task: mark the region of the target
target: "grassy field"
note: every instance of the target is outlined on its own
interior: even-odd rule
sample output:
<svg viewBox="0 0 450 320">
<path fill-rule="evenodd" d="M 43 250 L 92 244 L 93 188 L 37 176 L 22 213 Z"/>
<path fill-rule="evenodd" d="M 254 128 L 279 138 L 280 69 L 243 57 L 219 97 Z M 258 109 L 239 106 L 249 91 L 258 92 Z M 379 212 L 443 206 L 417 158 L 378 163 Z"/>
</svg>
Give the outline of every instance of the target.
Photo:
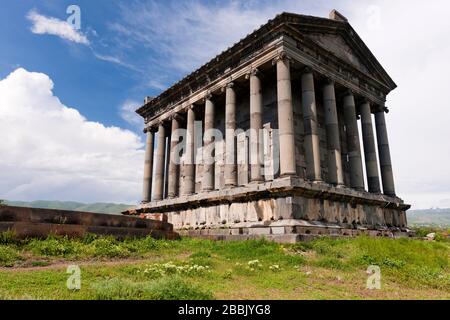
<svg viewBox="0 0 450 320">
<path fill-rule="evenodd" d="M 450 267 L 449 262 L 450 244 L 441 238 L 436 241 L 426 241 L 403 239 L 368 238 L 364 237 L 337 240 L 325 238 L 294 245 L 282 245 L 265 241 L 226 242 L 186 239 L 175 241 L 162 241 L 149 238 L 134 240 L 117 241 L 111 238 L 91 236 L 78 240 L 51 237 L 45 240 L 15 241 L 11 234 L 1 234 L 0 239 L 0 299 L 450 299 Z M 370 290 L 366 288 L 368 265 L 378 265 L 381 270 L 381 289 Z M 81 290 L 67 290 L 66 283 L 71 275 L 67 273 L 67 265 L 79 265 L 81 272 Z"/>
</svg>

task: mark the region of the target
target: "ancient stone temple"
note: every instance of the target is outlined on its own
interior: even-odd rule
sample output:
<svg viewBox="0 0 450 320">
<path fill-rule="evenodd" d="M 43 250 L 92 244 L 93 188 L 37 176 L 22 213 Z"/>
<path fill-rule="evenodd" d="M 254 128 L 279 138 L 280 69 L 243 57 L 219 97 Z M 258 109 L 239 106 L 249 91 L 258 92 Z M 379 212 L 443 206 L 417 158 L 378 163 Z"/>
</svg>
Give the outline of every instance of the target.
<svg viewBox="0 0 450 320">
<path fill-rule="evenodd" d="M 144 118 L 147 137 L 142 205 L 134 213 L 167 219 L 181 233 L 221 238 L 250 238 L 263 235 L 276 240 L 293 241 L 314 234 L 351 235 L 363 233 L 382 235 L 400 234 L 406 231 L 406 211 L 410 207 L 396 196 L 386 122 L 386 96 L 397 86 L 345 18 L 334 9 L 328 19 L 288 13 L 280 14 L 226 50 L 155 98 L 147 98 L 137 113 Z"/>
</svg>

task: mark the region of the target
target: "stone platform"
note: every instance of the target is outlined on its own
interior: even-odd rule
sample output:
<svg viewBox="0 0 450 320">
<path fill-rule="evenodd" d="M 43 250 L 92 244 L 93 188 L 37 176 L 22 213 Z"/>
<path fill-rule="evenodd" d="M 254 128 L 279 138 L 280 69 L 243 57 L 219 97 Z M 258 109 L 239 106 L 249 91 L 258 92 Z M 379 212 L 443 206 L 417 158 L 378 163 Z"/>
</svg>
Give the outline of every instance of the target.
<svg viewBox="0 0 450 320">
<path fill-rule="evenodd" d="M 359 191 L 344 187 L 334 187 L 325 183 L 310 182 L 294 177 L 284 177 L 273 181 L 248 185 L 236 188 L 225 189 L 148 203 L 135 210 L 124 213 L 133 214 L 154 219 L 166 220 L 173 224 L 174 228 L 183 235 L 225 240 L 240 239 L 251 239 L 263 237 L 280 242 L 295 242 L 322 235 L 337 236 L 354 236 L 362 234 L 391 237 L 411 235 L 407 228 L 406 213 L 410 206 L 406 204 L 399 198 Z"/>
<path fill-rule="evenodd" d="M 87 234 L 110 235 L 120 238 L 131 237 L 141 237 L 150 236 L 160 239 L 175 239 L 179 238 L 179 234 L 173 231 L 173 226 L 167 222 L 116 215 L 91 213 L 60 210 L 30 208 L 6 206 L 0 206 L 0 232 L 8 231 L 13 231 L 16 237 L 22 239 L 35 237 L 44 238 L 51 234 L 61 236 L 78 237 L 82 237 Z"/>
</svg>

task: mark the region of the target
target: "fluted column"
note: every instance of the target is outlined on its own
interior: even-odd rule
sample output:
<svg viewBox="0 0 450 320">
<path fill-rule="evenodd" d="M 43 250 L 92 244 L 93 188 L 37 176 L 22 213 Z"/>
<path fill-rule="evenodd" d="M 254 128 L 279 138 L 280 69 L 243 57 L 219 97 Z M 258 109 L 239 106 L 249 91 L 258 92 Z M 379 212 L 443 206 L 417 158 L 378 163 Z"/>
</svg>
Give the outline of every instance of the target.
<svg viewBox="0 0 450 320">
<path fill-rule="evenodd" d="M 339 128 L 335 94 L 334 82 L 328 80 L 323 89 L 323 95 L 325 118 L 327 141 L 328 175 L 328 183 L 339 186 L 344 184 L 344 179 L 342 163 Z"/>
<path fill-rule="evenodd" d="M 383 193 L 390 196 L 396 196 L 391 160 L 389 144 L 386 124 L 385 117 L 385 109 L 379 112 L 375 113 L 375 118 L 377 137 L 378 145 L 378 149 L 380 161 L 381 174 L 383 187 Z"/>
<path fill-rule="evenodd" d="M 158 201 L 163 199 L 164 187 L 164 180 L 165 158 L 165 142 L 166 136 L 164 124 L 161 122 L 159 125 L 158 132 L 157 147 L 156 160 L 155 177 L 155 181 L 154 200 Z"/>
<path fill-rule="evenodd" d="M 146 143 L 145 160 L 144 169 L 143 190 L 142 203 L 147 203 L 151 201 L 152 190 L 153 168 L 154 144 L 154 135 L 150 128 L 146 128 Z"/>
<path fill-rule="evenodd" d="M 362 164 L 360 143 L 359 138 L 359 134 L 356 115 L 355 105 L 353 93 L 349 90 L 344 97 L 343 101 L 344 119 L 346 128 L 347 142 L 347 147 L 349 160 L 350 174 L 350 187 L 360 191 L 364 191 L 364 182 Z"/>
<path fill-rule="evenodd" d="M 321 181 L 320 151 L 318 131 L 317 116 L 315 93 L 314 83 L 314 79 L 312 71 L 308 69 L 306 69 L 301 78 L 302 86 L 302 102 L 304 129 L 304 137 L 306 161 L 306 178 L 313 181 Z"/>
<path fill-rule="evenodd" d="M 182 195 L 192 195 L 195 191 L 195 175 L 194 154 L 195 156 L 194 147 L 194 136 L 195 116 L 195 112 L 191 104 L 187 112 L 187 122 L 186 143 L 186 148 L 184 156 L 183 169 L 183 176 Z"/>
<path fill-rule="evenodd" d="M 203 148 L 203 170 L 202 191 L 210 191 L 214 189 L 214 156 L 213 152 L 214 144 L 214 139 L 212 130 L 214 129 L 215 108 L 210 95 L 208 95 L 205 100 L 205 119 L 204 117 L 205 127 L 204 141 Z"/>
<path fill-rule="evenodd" d="M 369 192 L 374 193 L 380 193 L 380 180 L 379 176 L 378 165 L 372 121 L 371 107 L 369 102 L 365 101 L 360 107 L 362 127 L 363 144 L 364 148 L 365 162 L 367 179 L 368 187 Z"/>
<path fill-rule="evenodd" d="M 253 69 L 249 75 L 250 81 L 250 165 L 251 171 L 250 176 L 251 182 L 256 182 L 263 181 L 261 166 L 261 152 L 263 151 L 261 138 L 262 122 L 262 96 L 261 81 L 259 77 L 259 73 L 257 69 Z"/>
<path fill-rule="evenodd" d="M 281 53 L 279 57 L 275 60 L 277 68 L 277 84 L 278 120 L 280 147 L 280 176 L 296 175 L 295 149 L 294 128 L 293 116 L 292 93 L 291 87 L 290 64 L 289 60 L 284 53 Z"/>
<path fill-rule="evenodd" d="M 179 154 L 177 149 L 179 141 L 179 119 L 177 115 L 173 115 L 172 119 L 171 134 L 170 153 L 169 173 L 168 178 L 168 198 L 175 198 L 178 194 L 179 172 Z"/>
<path fill-rule="evenodd" d="M 226 86 L 225 119 L 225 140 L 226 144 L 225 153 L 225 186 L 237 186 L 237 163 L 236 137 L 235 133 L 236 127 L 236 94 L 234 88 L 233 81 Z"/>
</svg>

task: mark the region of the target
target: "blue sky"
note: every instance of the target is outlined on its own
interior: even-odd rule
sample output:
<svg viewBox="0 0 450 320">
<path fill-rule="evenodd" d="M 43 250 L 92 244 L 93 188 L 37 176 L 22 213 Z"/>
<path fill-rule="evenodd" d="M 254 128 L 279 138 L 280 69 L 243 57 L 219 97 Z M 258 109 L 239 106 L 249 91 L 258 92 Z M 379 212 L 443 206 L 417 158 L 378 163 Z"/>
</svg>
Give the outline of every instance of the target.
<svg viewBox="0 0 450 320">
<path fill-rule="evenodd" d="M 2 9 L 0 13 L 0 62 L 0 77 L 3 78 L 19 66 L 29 70 L 42 72 L 50 76 L 56 85 L 54 89 L 55 94 L 68 106 L 76 106 L 87 118 L 109 125 L 127 126 L 116 111 L 120 104 L 129 99 L 141 101 L 145 95 L 157 93 L 153 88 L 145 87 L 142 83 L 142 78 L 140 74 L 131 70 L 127 67 L 96 58 L 94 52 L 100 55 L 108 56 L 114 43 L 114 35 L 108 28 L 109 23 L 119 18 L 119 6 L 110 1 L 99 0 L 93 1 L 77 1 L 81 9 L 82 32 L 87 33 L 91 42 L 90 46 L 81 45 L 50 35 L 37 35 L 30 32 L 31 23 L 26 17 L 30 10 L 34 9 L 42 15 L 54 17 L 63 20 L 67 19 L 66 8 L 74 1 L 43 1 L 8 1 L 2 4 Z M 90 30 L 95 30 L 98 36 L 94 36 Z M 131 61 L 133 56 L 127 56 Z"/>
<path fill-rule="evenodd" d="M 388 122 L 395 175 L 398 193 L 417 208 L 450 207 L 450 148 L 447 140 L 450 135 L 448 99 L 441 97 L 448 89 L 450 45 L 447 39 L 450 32 L 449 1 L 437 0 L 425 5 L 420 0 L 375 0 L 353 1 L 297 0 L 169 1 L 134 0 L 120 1 L 101 0 L 87 1 L 22 0 L 18 1 L 3 1 L 0 13 L 0 170 L 0 198 L 19 200 L 50 199 L 86 201 L 138 202 L 140 197 L 143 159 L 142 121 L 134 112 L 145 96 L 154 96 L 279 13 L 285 11 L 324 17 L 334 8 L 343 13 L 399 86 L 387 99 L 389 109 Z M 65 10 L 73 3 L 81 8 L 81 30 L 66 30 L 64 23 L 69 16 Z"/>
</svg>

